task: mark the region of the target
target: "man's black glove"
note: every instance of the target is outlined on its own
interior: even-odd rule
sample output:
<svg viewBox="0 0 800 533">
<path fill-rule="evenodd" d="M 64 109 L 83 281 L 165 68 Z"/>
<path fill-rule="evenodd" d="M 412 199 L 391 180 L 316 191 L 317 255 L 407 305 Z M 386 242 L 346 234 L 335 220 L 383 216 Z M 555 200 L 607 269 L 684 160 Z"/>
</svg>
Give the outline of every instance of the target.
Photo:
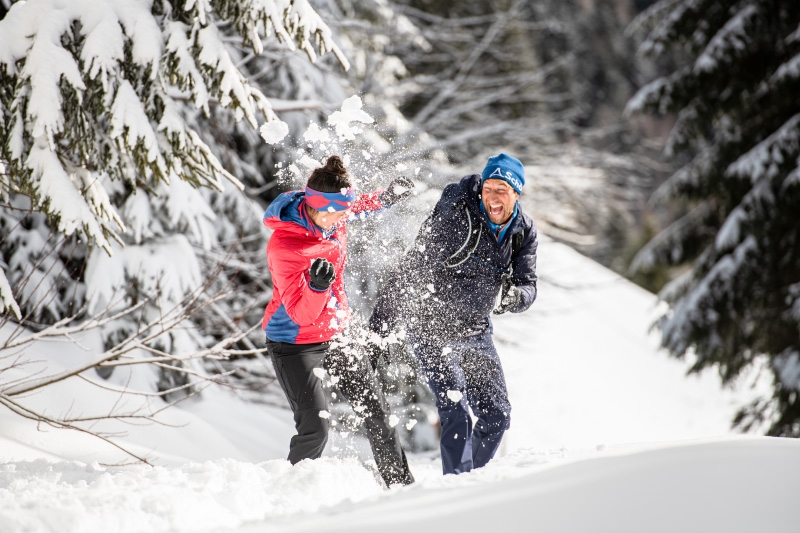
<svg viewBox="0 0 800 533">
<path fill-rule="evenodd" d="M 411 194 L 414 188 L 414 184 L 412 180 L 404 176 L 394 179 L 380 197 L 382 203 L 386 206 L 391 206 L 403 200 Z"/>
<path fill-rule="evenodd" d="M 502 281 L 503 283 L 500 304 L 493 310 L 493 314 L 499 315 L 518 307 L 522 298 L 522 294 L 520 290 L 512 284 L 510 276 L 504 275 Z"/>
<path fill-rule="evenodd" d="M 313 261 L 309 270 L 311 288 L 318 291 L 323 291 L 327 290 L 335 279 L 335 270 L 333 264 L 326 259 L 322 258 L 316 258 Z"/>
</svg>

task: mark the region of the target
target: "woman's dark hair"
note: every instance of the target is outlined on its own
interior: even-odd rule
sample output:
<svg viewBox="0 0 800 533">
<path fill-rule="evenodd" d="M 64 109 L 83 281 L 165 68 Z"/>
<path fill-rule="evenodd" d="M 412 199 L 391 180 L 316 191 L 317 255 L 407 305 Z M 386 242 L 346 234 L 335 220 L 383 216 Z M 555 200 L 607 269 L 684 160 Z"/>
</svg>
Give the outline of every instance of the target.
<svg viewBox="0 0 800 533">
<path fill-rule="evenodd" d="M 307 184 L 310 188 L 320 192 L 340 192 L 342 188 L 346 189 L 351 187 L 349 174 L 342 161 L 338 156 L 334 155 L 328 158 L 324 167 L 316 168 L 310 176 Z"/>
</svg>

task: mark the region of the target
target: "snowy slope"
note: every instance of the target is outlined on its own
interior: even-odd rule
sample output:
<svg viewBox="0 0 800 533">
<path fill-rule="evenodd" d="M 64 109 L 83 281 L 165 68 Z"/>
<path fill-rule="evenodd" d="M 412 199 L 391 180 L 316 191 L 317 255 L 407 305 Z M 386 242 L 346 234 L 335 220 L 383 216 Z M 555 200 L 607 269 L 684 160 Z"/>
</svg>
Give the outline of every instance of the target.
<svg viewBox="0 0 800 533">
<path fill-rule="evenodd" d="M 656 304 L 654 297 L 562 245 L 543 239 L 540 249 L 540 297 L 531 311 L 495 319 L 495 334 L 507 376 L 512 406 L 512 425 L 497 460 L 468 475 L 442 477 L 437 457 L 413 456 L 409 460 L 419 483 L 407 488 L 380 489 L 371 470 L 356 459 L 328 450 L 325 458 L 291 467 L 283 459 L 291 432 L 291 413 L 274 408 L 243 403 L 224 390 L 206 391 L 202 400 L 170 410 L 167 421 L 173 426 L 128 426 L 124 442 L 148 453 L 157 466 L 103 467 L 96 463 L 125 460 L 116 450 L 82 435 L 45 429 L 0 410 L 0 532 L 308 531 L 333 530 L 372 531 L 378 523 L 385 531 L 454 529 L 477 530 L 481 521 L 501 516 L 519 532 L 536 523 L 546 531 L 792 531 L 786 494 L 798 494 L 797 478 L 780 474 L 800 468 L 800 442 L 778 439 L 732 437 L 727 425 L 736 407 L 754 393 L 749 388 L 722 392 L 714 375 L 684 378 L 688 363 L 672 360 L 657 350 L 657 338 L 646 333 Z M 86 391 L 87 384 L 75 380 L 30 400 L 63 408 Z M 37 346 L 42 360 L 53 366 L 82 355 L 78 348 Z M 95 392 L 80 404 L 106 410 L 117 396 Z"/>
<path fill-rule="evenodd" d="M 620 443 L 684 439 L 727 434 L 736 407 L 756 393 L 767 391 L 768 382 L 760 382 L 751 390 L 752 375 L 744 377 L 736 390 L 720 390 L 719 378 L 711 372 L 685 377 L 688 363 L 670 358 L 659 348 L 659 332 L 648 333 L 658 310 L 655 296 L 567 247 L 543 238 L 540 247 L 538 268 L 541 276 L 537 301 L 529 312 L 519 315 L 505 315 L 495 318 L 495 337 L 507 377 L 512 405 L 512 426 L 505 444 L 508 450 L 530 447 L 545 449 L 565 447 L 581 448 Z"/>
<path fill-rule="evenodd" d="M 800 480 L 785 473 L 800 471 L 800 441 L 755 437 L 679 444 L 662 447 L 621 447 L 583 457 L 566 457 L 554 461 L 527 452 L 514 453 L 468 475 L 440 477 L 398 491 L 368 505 L 360 503 L 308 518 L 275 520 L 272 524 L 253 524 L 239 530 L 246 533 L 318 531 L 335 532 L 479 531 L 540 532 L 624 532 L 705 533 L 797 532 L 795 497 L 800 491 Z"/>
</svg>

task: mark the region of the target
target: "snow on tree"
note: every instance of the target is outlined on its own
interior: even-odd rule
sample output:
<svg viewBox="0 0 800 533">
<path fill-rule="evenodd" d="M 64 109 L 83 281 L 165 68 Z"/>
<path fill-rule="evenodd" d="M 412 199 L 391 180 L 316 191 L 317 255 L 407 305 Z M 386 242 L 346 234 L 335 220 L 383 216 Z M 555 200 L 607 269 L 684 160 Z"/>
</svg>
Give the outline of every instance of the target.
<svg viewBox="0 0 800 533">
<path fill-rule="evenodd" d="M 656 265 L 683 265 L 689 269 L 664 289 L 660 296 L 671 305 L 659 322 L 663 345 L 679 358 L 691 352 L 696 358 L 693 371 L 715 366 L 725 384 L 733 381 L 744 369 L 766 359 L 774 378 L 774 394 L 742 408 L 733 423 L 747 430 L 767 421 L 771 435 L 800 437 L 800 177 L 800 22 L 800 3 L 765 0 L 724 1 L 698 0 L 661 0 L 641 16 L 632 27 L 649 32 L 639 51 L 659 57 L 676 50 L 685 60 L 672 71 L 643 87 L 628 104 L 627 113 L 673 113 L 678 116 L 667 145 L 667 154 L 689 156 L 689 162 L 657 190 L 655 200 L 683 202 L 686 215 L 669 226 L 637 255 L 634 266 L 644 271 Z"/>
<path fill-rule="evenodd" d="M 219 28 L 229 24 L 256 55 L 263 50 L 262 36 L 275 36 L 286 48 L 303 50 L 312 60 L 319 53 L 332 52 L 347 69 L 347 61 L 333 41 L 329 29 L 306 1 L 246 2 L 242 0 L 192 1 L 175 5 L 171 2 L 35 0 L 13 4 L 0 24 L 0 152 L 4 195 L 30 198 L 30 209 L 45 213 L 56 231 L 65 235 L 79 235 L 111 256 L 113 240 L 121 243 L 127 228 L 119 209 L 136 190 L 169 195 L 176 180 L 221 190 L 226 180 L 241 189 L 241 182 L 226 170 L 195 129 L 188 125 L 181 106 L 185 99 L 206 116 L 212 104 L 232 109 L 236 118 L 256 128 L 259 114 L 269 122 L 278 120 L 265 95 L 249 83 L 233 61 Z M 3 292 L 3 301 L 11 303 L 12 296 Z"/>
<path fill-rule="evenodd" d="M 172 2 L 31 0 L 12 4 L 0 22 L 0 174 L 2 180 L 0 294 L 3 306 L 27 327 L 55 336 L 89 326 L 103 330 L 103 352 L 92 366 L 73 369 L 76 374 L 92 367 L 124 390 L 125 382 L 110 374 L 119 365 L 136 364 L 116 358 L 139 357 L 159 371 L 156 395 L 170 401 L 169 395 L 191 392 L 190 379 L 208 380 L 201 363 L 235 353 L 253 353 L 255 348 L 246 336 L 256 306 L 260 315 L 270 294 L 263 251 L 268 236 L 260 223 L 261 209 L 240 190 L 261 172 L 230 150 L 218 128 L 255 131 L 264 118 L 271 129 L 283 127 L 264 92 L 248 81 L 241 68 L 247 56 L 278 49 L 313 60 L 331 51 L 341 69 L 349 66 L 327 26 L 306 1 L 255 2 L 240 0 Z"/>
</svg>

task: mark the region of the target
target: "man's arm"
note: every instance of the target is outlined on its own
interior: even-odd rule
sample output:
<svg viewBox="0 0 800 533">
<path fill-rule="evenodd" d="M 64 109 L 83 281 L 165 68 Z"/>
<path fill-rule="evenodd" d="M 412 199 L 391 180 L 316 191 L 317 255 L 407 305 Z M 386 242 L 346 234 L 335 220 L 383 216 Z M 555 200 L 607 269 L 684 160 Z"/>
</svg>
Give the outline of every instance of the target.
<svg viewBox="0 0 800 533">
<path fill-rule="evenodd" d="M 513 285 L 519 289 L 521 298 L 519 304 L 513 308 L 508 310 L 514 313 L 522 312 L 528 309 L 537 297 L 537 283 L 538 277 L 536 273 L 536 269 L 538 242 L 538 237 L 536 228 L 532 226 L 528 234 L 525 238 L 519 251 L 512 259 L 513 272 L 512 279 Z"/>
<path fill-rule="evenodd" d="M 444 193 L 431 213 L 422 224 L 415 240 L 399 264 L 389 276 L 379 292 L 370 320 L 370 329 L 383 335 L 398 328 L 402 309 L 413 296 L 406 292 L 410 289 L 417 290 L 427 290 L 427 285 L 433 281 L 433 269 L 442 267 L 446 259 L 455 251 L 457 239 L 453 239 L 454 232 L 459 233 L 456 224 L 456 213 L 453 209 L 453 201 L 451 196 Z"/>
<path fill-rule="evenodd" d="M 451 184 L 446 187 L 430 215 L 423 222 L 411 250 L 411 256 L 421 262 L 421 265 L 415 265 L 419 271 L 417 274 L 430 273 L 432 268 L 442 268 L 448 258 L 454 254 L 467 238 L 464 208 L 455 201 L 452 188 L 457 188 L 458 184 Z"/>
</svg>

